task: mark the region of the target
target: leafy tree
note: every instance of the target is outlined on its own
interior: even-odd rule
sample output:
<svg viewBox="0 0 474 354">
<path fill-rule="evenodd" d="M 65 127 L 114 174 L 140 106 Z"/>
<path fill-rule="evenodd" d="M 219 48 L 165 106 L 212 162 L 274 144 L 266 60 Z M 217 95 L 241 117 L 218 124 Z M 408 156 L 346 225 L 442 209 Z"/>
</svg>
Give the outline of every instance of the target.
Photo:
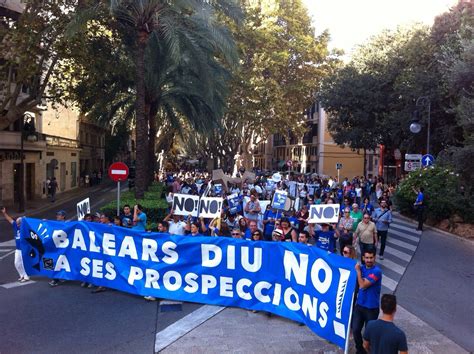
<svg viewBox="0 0 474 354">
<path fill-rule="evenodd" d="M 441 167 L 431 167 L 410 173 L 408 177 L 401 182 L 396 191 L 395 200 L 397 206 L 403 214 L 413 214 L 413 205 L 416 195 L 413 189 L 424 186 L 426 199 L 426 217 L 437 222 L 459 215 L 467 222 L 471 222 L 473 219 L 474 205 L 471 200 L 463 195 L 463 187 L 457 175 L 452 170 Z"/>
<path fill-rule="evenodd" d="M 2 57 L 0 64 L 0 89 L 2 93 L 0 97 L 0 130 L 4 129 L 17 120 L 27 111 L 36 111 L 38 105 L 42 105 L 44 99 L 54 101 L 59 93 L 50 84 L 50 80 L 69 45 L 73 44 L 76 38 L 66 38 L 65 33 L 74 19 L 77 2 L 72 0 L 43 1 L 27 0 L 24 11 L 17 20 L 4 19 L 0 26 L 0 50 Z"/>
<path fill-rule="evenodd" d="M 316 36 L 306 9 L 299 0 L 263 0 L 261 1 L 241 1 L 245 11 L 245 18 L 242 24 L 238 26 L 230 24 L 240 50 L 241 66 L 235 73 L 232 82 L 227 112 L 223 118 L 223 129 L 218 129 L 212 133 L 210 138 L 203 138 L 203 142 L 214 144 L 213 155 L 228 165 L 238 151 L 248 160 L 251 147 L 270 134 L 279 132 L 288 135 L 290 131 L 300 135 L 305 131 L 299 123 L 304 120 L 304 110 L 314 101 L 314 92 L 321 79 L 333 66 L 338 61 L 331 57 L 327 47 L 329 37 L 327 33 Z M 218 136 L 222 139 L 212 138 Z"/>
<path fill-rule="evenodd" d="M 466 196 L 472 196 L 472 187 L 474 180 L 473 172 L 474 164 L 472 157 L 474 153 L 474 124 L 472 118 L 474 110 L 474 43 L 472 39 L 474 24 L 474 7 L 472 3 L 460 1 L 454 8 L 438 17 L 435 22 L 432 32 L 433 40 L 440 44 L 441 50 L 436 54 L 443 78 L 446 83 L 446 89 L 451 99 L 447 110 L 454 113 L 456 121 L 462 132 L 462 137 L 457 144 L 445 148 L 440 155 L 440 162 L 450 166 L 458 172 L 464 184 Z"/>
</svg>

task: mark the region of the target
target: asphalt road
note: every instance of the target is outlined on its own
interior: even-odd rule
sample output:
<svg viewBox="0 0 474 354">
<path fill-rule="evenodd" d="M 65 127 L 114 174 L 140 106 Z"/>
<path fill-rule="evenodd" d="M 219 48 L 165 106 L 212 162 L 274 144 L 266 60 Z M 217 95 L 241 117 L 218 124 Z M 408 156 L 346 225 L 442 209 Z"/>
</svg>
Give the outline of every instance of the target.
<svg viewBox="0 0 474 354">
<path fill-rule="evenodd" d="M 13 243 L 4 243 L 13 237 L 10 225 L 3 221 L 0 225 L 0 294 L 0 353 L 138 353 L 154 353 L 156 334 L 181 318 L 199 308 L 199 304 L 186 303 L 181 306 L 160 306 L 160 302 L 147 302 L 141 297 L 111 290 L 101 293 L 93 294 L 89 288 L 81 288 L 79 282 L 72 281 L 63 283 L 52 289 L 48 284 L 49 279 L 34 277 L 35 282 L 19 286 L 16 281 L 18 276 L 14 266 Z M 64 209 L 67 213 L 67 218 L 74 218 L 76 203 L 88 195 L 82 195 L 66 203 L 58 201 L 51 210 L 29 215 L 39 218 L 53 219 L 57 210 Z M 102 205 L 116 197 L 116 189 L 112 186 L 105 187 L 91 196 L 92 209 L 96 210 Z"/>
<path fill-rule="evenodd" d="M 406 309 L 458 344 L 469 352 L 474 352 L 474 303 L 473 299 L 474 291 L 474 243 L 457 237 L 444 235 L 433 231 L 428 230 L 423 232 L 420 244 L 408 268 L 398 286 L 396 293 L 399 303 Z"/>
</svg>

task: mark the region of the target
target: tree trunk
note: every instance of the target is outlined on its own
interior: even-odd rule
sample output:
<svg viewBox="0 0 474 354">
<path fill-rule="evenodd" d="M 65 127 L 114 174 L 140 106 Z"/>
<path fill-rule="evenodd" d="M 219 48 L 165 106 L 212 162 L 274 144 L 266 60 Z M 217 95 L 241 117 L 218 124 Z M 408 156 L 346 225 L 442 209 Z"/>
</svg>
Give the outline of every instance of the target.
<svg viewBox="0 0 474 354">
<path fill-rule="evenodd" d="M 154 180 L 154 173 L 156 170 L 156 157 L 155 153 L 156 149 L 156 137 L 157 133 L 156 114 L 156 110 L 151 107 L 148 111 L 149 135 L 148 158 L 149 167 L 148 174 L 148 181 L 150 185 Z"/>
<path fill-rule="evenodd" d="M 367 175 L 367 151 L 364 147 L 363 152 L 364 150 L 364 155 L 363 155 L 364 157 L 363 172 L 362 176 L 366 177 Z"/>
<path fill-rule="evenodd" d="M 148 36 L 146 32 L 142 31 L 138 33 L 138 41 L 136 61 L 136 70 L 135 74 L 136 84 L 136 167 L 135 190 L 135 197 L 139 199 L 143 198 L 147 185 L 147 167 L 148 145 L 148 120 L 146 115 L 145 96 L 145 52 Z"/>
</svg>

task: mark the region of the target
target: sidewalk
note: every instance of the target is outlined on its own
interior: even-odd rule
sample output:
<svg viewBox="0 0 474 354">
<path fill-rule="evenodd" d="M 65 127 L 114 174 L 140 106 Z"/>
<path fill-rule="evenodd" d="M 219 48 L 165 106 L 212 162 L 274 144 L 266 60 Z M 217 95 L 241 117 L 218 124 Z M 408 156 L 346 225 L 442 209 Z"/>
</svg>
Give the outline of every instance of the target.
<svg viewBox="0 0 474 354">
<path fill-rule="evenodd" d="M 159 353 L 280 353 L 310 352 L 315 353 L 343 353 L 344 351 L 314 334 L 307 326 L 302 327 L 290 320 L 276 316 L 268 317 L 263 313 L 257 313 L 237 308 L 226 308 L 190 331 L 167 347 Z M 407 334 L 409 353 L 460 354 L 467 353 L 464 349 L 398 305 L 395 322 Z M 355 353 L 353 339 L 351 342 L 349 353 Z M 156 347 L 159 348 L 160 343 L 156 343 Z"/>
<path fill-rule="evenodd" d="M 10 205 L 4 205 L 7 209 L 9 214 L 14 218 L 25 215 L 32 216 L 51 209 L 58 209 L 59 205 L 66 203 L 81 196 L 87 197 L 95 192 L 108 187 L 115 185 L 115 183 L 110 181 L 105 181 L 100 184 L 92 187 L 79 187 L 75 189 L 65 192 L 60 193 L 56 195 L 56 202 L 52 203 L 48 198 L 41 199 L 43 198 L 25 201 L 25 212 L 21 213 L 18 213 L 18 204 Z"/>
</svg>

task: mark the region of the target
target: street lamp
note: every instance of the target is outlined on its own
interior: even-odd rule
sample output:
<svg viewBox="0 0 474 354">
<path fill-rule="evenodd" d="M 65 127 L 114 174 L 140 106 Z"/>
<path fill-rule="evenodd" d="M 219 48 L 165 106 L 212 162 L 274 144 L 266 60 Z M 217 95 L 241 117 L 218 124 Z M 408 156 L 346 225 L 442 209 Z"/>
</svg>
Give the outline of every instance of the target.
<svg viewBox="0 0 474 354">
<path fill-rule="evenodd" d="M 416 107 L 427 107 L 428 118 L 427 123 L 427 144 L 426 153 L 429 154 L 430 150 L 430 140 L 431 110 L 431 105 L 430 100 L 428 96 L 420 96 L 416 101 Z M 414 134 L 419 134 L 422 128 L 420 121 L 420 113 L 417 109 L 413 114 L 413 117 L 410 123 L 409 130 Z"/>
<path fill-rule="evenodd" d="M 19 206 L 18 210 L 21 214 L 25 209 L 24 184 L 24 140 L 25 136 L 29 142 L 33 142 L 37 141 L 37 136 L 35 132 L 34 123 L 32 123 L 34 116 L 27 112 L 21 117 L 20 123 L 20 155 L 19 178 Z M 25 132 L 25 118 L 29 118 L 30 122 L 27 123 L 27 128 Z"/>
</svg>

